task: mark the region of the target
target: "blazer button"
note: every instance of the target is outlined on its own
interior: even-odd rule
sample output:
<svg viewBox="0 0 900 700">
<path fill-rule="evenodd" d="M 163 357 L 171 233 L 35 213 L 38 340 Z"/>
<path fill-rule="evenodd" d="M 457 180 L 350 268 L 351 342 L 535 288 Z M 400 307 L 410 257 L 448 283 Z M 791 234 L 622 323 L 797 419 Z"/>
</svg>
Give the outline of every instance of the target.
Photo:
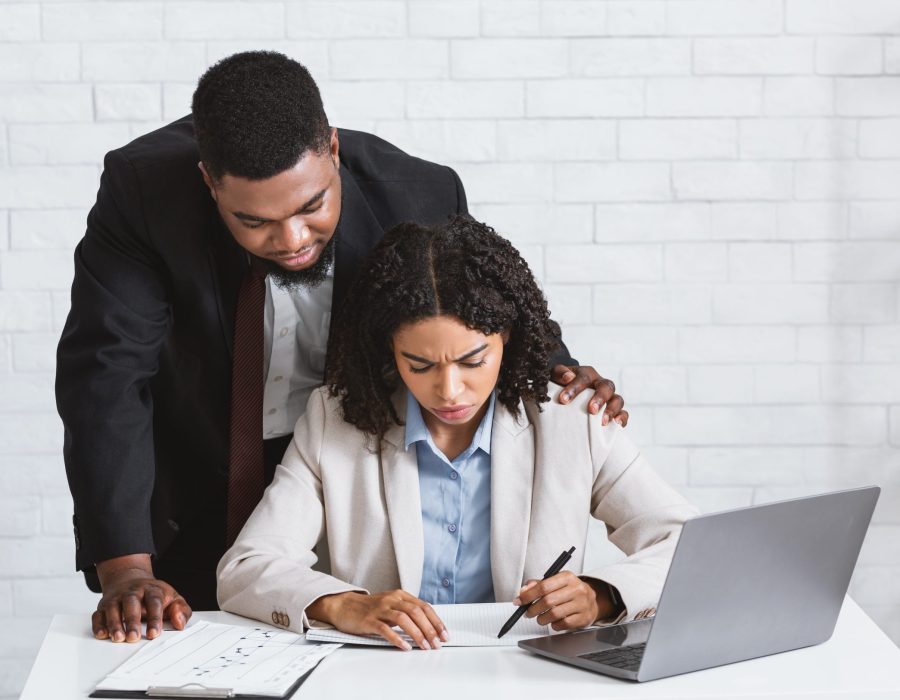
<svg viewBox="0 0 900 700">
<path fill-rule="evenodd" d="M 172 519 L 167 519 L 167 523 L 172 530 L 176 532 L 180 531 L 180 527 L 178 523 Z"/>
</svg>

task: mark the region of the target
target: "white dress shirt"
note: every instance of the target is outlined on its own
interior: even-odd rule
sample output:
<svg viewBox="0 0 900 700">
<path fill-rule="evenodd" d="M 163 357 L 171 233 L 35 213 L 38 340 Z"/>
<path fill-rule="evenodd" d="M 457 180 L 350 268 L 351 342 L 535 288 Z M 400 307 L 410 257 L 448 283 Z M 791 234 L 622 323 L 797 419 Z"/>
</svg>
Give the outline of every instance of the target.
<svg viewBox="0 0 900 700">
<path fill-rule="evenodd" d="M 266 280 L 265 321 L 265 378 L 263 409 L 263 438 L 268 439 L 292 433 L 297 420 L 304 412 L 311 392 L 323 382 L 327 343 L 330 324 L 333 283 L 333 264 L 324 281 L 314 288 L 303 287 L 292 291 L 282 289 L 273 283 L 270 275 Z"/>
</svg>

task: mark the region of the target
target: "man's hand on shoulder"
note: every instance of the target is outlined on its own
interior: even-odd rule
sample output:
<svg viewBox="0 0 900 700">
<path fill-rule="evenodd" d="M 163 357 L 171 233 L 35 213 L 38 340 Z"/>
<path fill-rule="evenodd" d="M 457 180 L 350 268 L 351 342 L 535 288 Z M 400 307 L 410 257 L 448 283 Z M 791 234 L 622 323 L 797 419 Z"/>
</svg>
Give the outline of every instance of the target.
<svg viewBox="0 0 900 700">
<path fill-rule="evenodd" d="M 571 402 L 578 394 L 587 389 L 594 389 L 594 394 L 589 403 L 589 412 L 596 415 L 603 404 L 607 404 L 601 420 L 603 425 L 607 425 L 610 420 L 614 420 L 624 427 L 628 422 L 629 415 L 627 411 L 623 410 L 624 400 L 621 396 L 615 393 L 615 385 L 611 380 L 603 378 L 592 366 L 570 366 L 559 364 L 551 370 L 551 380 L 564 388 L 559 397 L 560 403 L 566 404 Z"/>
<path fill-rule="evenodd" d="M 97 572 L 101 583 L 103 594 L 96 611 L 92 614 L 92 628 L 95 639 L 109 639 L 114 642 L 135 642 L 141 640 L 141 621 L 146 618 L 148 639 L 155 639 L 162 631 L 163 620 L 169 619 L 175 629 L 182 630 L 193 612 L 187 602 L 170 584 L 154 577 L 149 554 L 136 554 L 113 558 L 97 564 Z"/>
</svg>

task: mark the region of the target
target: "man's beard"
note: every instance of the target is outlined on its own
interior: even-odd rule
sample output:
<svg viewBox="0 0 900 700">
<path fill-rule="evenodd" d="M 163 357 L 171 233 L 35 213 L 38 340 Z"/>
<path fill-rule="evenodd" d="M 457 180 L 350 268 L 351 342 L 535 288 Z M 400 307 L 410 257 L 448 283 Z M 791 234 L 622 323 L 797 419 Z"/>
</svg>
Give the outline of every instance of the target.
<svg viewBox="0 0 900 700">
<path fill-rule="evenodd" d="M 274 284 L 285 291 L 292 292 L 307 288 L 313 288 L 319 285 L 326 279 L 328 271 L 334 259 L 335 240 L 337 236 L 336 231 L 324 248 L 316 261 L 311 267 L 298 270 L 287 270 L 268 258 L 262 260 Z"/>
</svg>

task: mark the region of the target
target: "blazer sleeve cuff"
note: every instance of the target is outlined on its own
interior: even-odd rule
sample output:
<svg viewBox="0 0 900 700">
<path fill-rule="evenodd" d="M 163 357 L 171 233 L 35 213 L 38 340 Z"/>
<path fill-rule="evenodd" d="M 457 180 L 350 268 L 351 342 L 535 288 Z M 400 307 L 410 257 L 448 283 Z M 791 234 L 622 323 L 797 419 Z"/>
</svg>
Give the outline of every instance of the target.
<svg viewBox="0 0 900 700">
<path fill-rule="evenodd" d="M 304 596 L 308 598 L 308 602 L 304 605 L 301 617 L 301 625 L 304 632 L 310 628 L 323 629 L 334 628 L 331 624 L 316 620 L 308 617 L 307 610 L 311 605 L 324 596 L 350 592 L 356 592 L 365 594 L 369 594 L 369 590 L 362 588 L 353 586 L 337 579 L 333 579 L 329 582 L 323 578 L 320 591 L 312 594 L 311 598 L 307 592 Z M 333 583 L 330 587 L 328 583 Z"/>
<path fill-rule="evenodd" d="M 624 609 L 615 619 L 598 621 L 594 624 L 602 625 L 617 624 L 654 616 L 661 591 L 662 584 L 650 583 L 642 576 L 636 576 L 627 571 L 627 566 L 610 565 L 582 575 L 582 577 L 602 581 L 615 587 L 618 591 L 624 605 Z"/>
</svg>

